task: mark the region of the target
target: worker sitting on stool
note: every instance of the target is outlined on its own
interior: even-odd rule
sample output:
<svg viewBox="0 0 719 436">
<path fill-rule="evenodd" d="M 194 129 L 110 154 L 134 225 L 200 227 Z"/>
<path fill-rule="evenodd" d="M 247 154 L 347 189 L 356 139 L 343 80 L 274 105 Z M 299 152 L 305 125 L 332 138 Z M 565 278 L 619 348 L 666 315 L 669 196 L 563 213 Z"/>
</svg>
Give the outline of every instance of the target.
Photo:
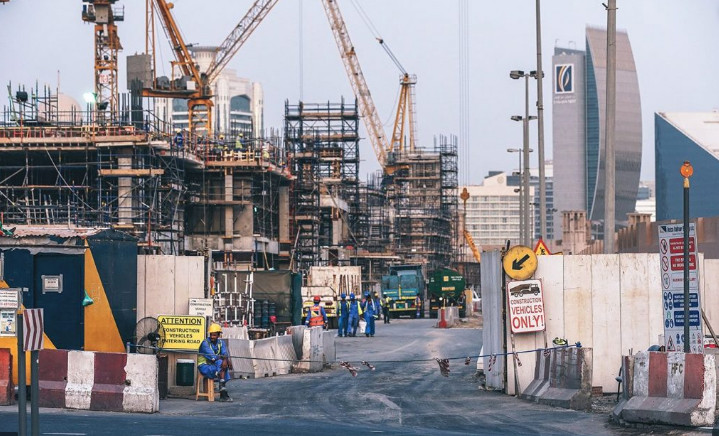
<svg viewBox="0 0 719 436">
<path fill-rule="evenodd" d="M 233 401 L 227 392 L 225 385 L 230 378 L 229 371 L 232 367 L 227 351 L 226 344 L 218 337 L 222 334 L 220 324 L 212 323 L 208 330 L 208 337 L 201 344 L 199 348 L 198 363 L 198 371 L 205 377 L 214 380 L 219 380 L 220 392 L 220 401 L 225 401 L 229 402 Z"/>
</svg>

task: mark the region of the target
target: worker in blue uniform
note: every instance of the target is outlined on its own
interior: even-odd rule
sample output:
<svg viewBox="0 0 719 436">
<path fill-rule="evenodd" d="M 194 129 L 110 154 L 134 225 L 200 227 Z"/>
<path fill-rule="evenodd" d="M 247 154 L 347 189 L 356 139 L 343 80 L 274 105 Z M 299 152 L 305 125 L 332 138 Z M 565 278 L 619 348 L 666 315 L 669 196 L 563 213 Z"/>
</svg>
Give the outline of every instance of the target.
<svg viewBox="0 0 719 436">
<path fill-rule="evenodd" d="M 379 309 L 375 307 L 375 300 L 371 297 L 369 292 L 365 292 L 361 305 L 362 310 L 363 310 L 366 323 L 365 332 L 366 337 L 373 337 L 375 333 L 375 313 L 379 313 Z"/>
<path fill-rule="evenodd" d="M 220 324 L 212 323 L 208 330 L 208 336 L 200 345 L 197 359 L 199 372 L 205 377 L 210 379 L 219 381 L 220 391 L 220 401 L 224 401 L 231 402 L 232 400 L 226 389 L 226 382 L 230 380 L 230 376 L 229 371 L 232 367 L 226 344 L 218 337 L 222 334 Z"/>
<path fill-rule="evenodd" d="M 348 336 L 349 307 L 349 303 L 346 299 L 346 294 L 342 292 L 341 299 L 338 304 L 338 337 L 344 337 Z"/>
<path fill-rule="evenodd" d="M 354 293 L 350 293 L 349 311 L 349 315 L 348 322 L 350 331 L 348 331 L 349 336 L 356 336 L 356 332 L 358 327 L 360 317 L 363 312 L 360 303 L 356 299 Z"/>
</svg>

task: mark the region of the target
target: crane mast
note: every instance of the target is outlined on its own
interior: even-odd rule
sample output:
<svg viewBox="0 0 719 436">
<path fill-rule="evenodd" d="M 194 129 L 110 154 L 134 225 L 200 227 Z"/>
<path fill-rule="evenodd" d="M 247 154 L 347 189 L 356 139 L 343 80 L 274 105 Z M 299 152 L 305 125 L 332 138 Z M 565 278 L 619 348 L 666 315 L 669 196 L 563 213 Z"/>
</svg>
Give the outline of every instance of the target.
<svg viewBox="0 0 719 436">
<path fill-rule="evenodd" d="M 95 108 L 97 112 L 98 121 L 104 122 L 107 110 L 111 117 L 117 115 L 118 105 L 118 53 L 122 48 L 118 35 L 116 21 L 124 21 L 124 11 L 120 9 L 113 9 L 113 4 L 118 0 L 83 0 L 88 4 L 83 4 L 82 17 L 84 22 L 94 23 L 94 76 L 95 88 L 94 92 Z"/>
<path fill-rule="evenodd" d="M 323 0 L 322 2 L 327 16 L 349 80 L 359 104 L 361 114 L 368 132 L 373 149 L 382 168 L 386 169 L 386 151 L 388 147 L 388 142 L 383 130 L 382 124 L 380 120 L 358 60 L 355 50 L 350 38 L 336 0 Z"/>
</svg>

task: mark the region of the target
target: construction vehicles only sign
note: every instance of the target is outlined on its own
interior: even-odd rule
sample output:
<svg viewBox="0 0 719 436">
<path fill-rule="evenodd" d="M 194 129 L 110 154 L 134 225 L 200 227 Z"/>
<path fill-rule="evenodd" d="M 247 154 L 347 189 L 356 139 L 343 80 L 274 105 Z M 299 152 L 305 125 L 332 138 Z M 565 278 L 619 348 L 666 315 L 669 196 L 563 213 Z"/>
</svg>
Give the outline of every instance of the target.
<svg viewBox="0 0 719 436">
<path fill-rule="evenodd" d="M 523 281 L 515 281 L 507 283 L 507 294 L 509 314 L 512 333 L 524 333 L 541 331 L 545 330 L 545 317 L 543 300 L 542 283 L 540 280 L 525 280 Z"/>
</svg>

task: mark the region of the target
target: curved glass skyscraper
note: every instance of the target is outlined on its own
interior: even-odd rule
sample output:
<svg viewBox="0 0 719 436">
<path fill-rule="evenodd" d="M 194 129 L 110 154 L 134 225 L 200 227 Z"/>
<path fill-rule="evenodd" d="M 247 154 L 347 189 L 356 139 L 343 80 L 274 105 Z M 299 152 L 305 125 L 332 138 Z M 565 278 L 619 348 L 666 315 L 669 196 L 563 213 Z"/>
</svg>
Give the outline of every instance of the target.
<svg viewBox="0 0 719 436">
<path fill-rule="evenodd" d="M 553 59 L 553 156 L 554 164 L 555 238 L 561 238 L 561 212 L 569 210 L 585 210 L 592 223 L 594 236 L 600 236 L 604 220 L 604 172 L 605 166 L 604 145 L 606 106 L 606 30 L 586 27 L 586 50 L 555 48 Z M 617 31 L 616 113 L 615 154 L 616 163 L 615 194 L 615 218 L 618 228 L 627 224 L 627 214 L 634 211 L 638 189 L 641 165 L 642 138 L 641 109 L 637 74 L 627 32 Z"/>
</svg>

